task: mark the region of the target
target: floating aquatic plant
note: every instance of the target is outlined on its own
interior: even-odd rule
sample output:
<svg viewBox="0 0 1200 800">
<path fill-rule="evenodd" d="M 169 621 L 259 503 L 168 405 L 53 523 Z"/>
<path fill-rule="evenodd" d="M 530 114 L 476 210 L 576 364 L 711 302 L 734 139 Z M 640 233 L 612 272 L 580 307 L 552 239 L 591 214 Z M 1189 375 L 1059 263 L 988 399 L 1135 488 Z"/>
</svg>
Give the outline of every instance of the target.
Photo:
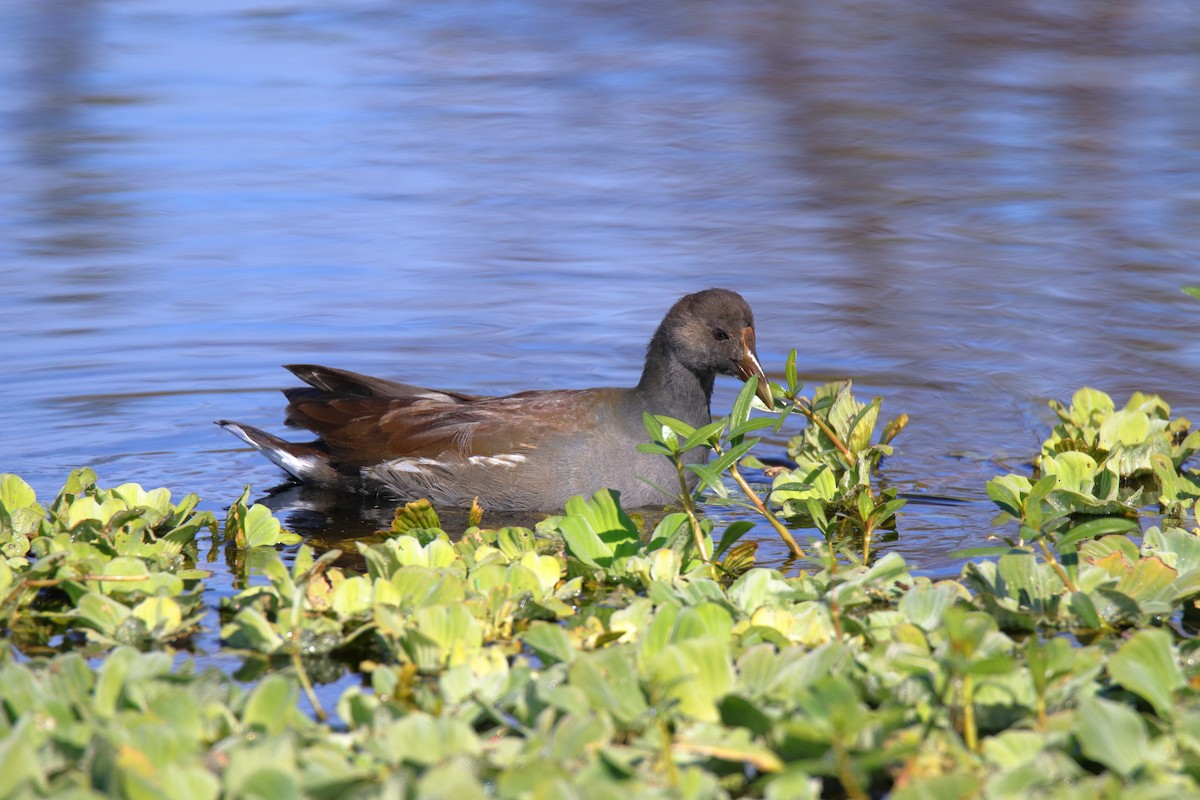
<svg viewBox="0 0 1200 800">
<path fill-rule="evenodd" d="M 806 417 L 809 424 L 789 442 L 788 451 L 797 464 L 794 469 L 781 472 L 774 479 L 770 499 L 789 520 L 812 521 L 830 540 L 845 532 L 862 536 L 862 561 L 870 560 L 872 539 L 876 531 L 894 526 L 896 513 L 905 505 L 894 489 L 874 490 L 871 478 L 883 458 L 893 452 L 890 442 L 907 426 L 908 417 L 904 413 L 886 424 L 876 440 L 875 433 L 883 398 L 863 404 L 852 395 L 850 382 L 832 383 L 815 389 L 812 400 L 800 396 L 796 377 L 793 351 L 789 356 L 785 372 L 787 384 L 782 393 L 791 406 Z"/>
<path fill-rule="evenodd" d="M 208 573 L 196 567 L 198 532 L 217 528 L 211 513 L 194 511 L 199 500 L 194 494 L 173 505 L 168 489 L 148 491 L 133 483 L 110 489 L 100 488 L 91 469 L 71 473 L 61 492 L 47 508 L 37 502 L 32 489 L 16 475 L 0 475 L 0 597 L 0 621 L 21 648 L 41 648 L 62 634 L 79 634 L 102 646 L 126 643 L 144 647 L 185 638 L 195 631 L 203 614 L 202 582 Z"/>
<path fill-rule="evenodd" d="M 1100 446 L 1104 419 L 1087 412 L 1067 439 L 1093 444 L 1045 453 L 1040 479 L 999 478 L 988 486 L 1010 531 L 1002 546 L 972 552 L 957 581 L 915 575 L 898 553 L 846 559 L 835 537 L 815 541 L 788 571 L 754 566 L 737 522 L 717 536 L 682 482 L 679 510 L 645 531 L 612 491 L 577 499 L 537 528 L 483 528 L 479 512 L 453 537 L 426 503 L 402 508 L 381 542 L 355 543 L 356 569 L 337 551 L 277 550 L 289 537 L 270 512 L 242 497 L 231 506 L 223 534 L 191 496 L 173 506 L 166 490 L 99 489 L 91 472 L 75 473 L 48 507 L 16 476 L 0 476 L 0 620 L 7 633 L 0 661 L 0 797 L 143 796 L 201 799 L 244 796 L 525 798 L 550 796 L 728 798 L 1015 796 L 1113 797 L 1197 795 L 1200 770 L 1200 650 L 1189 636 L 1200 591 L 1200 533 L 1166 525 L 1142 531 L 1125 514 L 1124 481 L 1183 474 L 1176 460 L 1191 434 L 1149 454 L 1149 469 L 1122 476 L 1118 465 L 1139 463 L 1134 447 Z M 745 407 L 697 432 L 654 418 L 649 443 L 696 475 L 703 489 L 789 516 L 823 517 L 824 525 L 864 523 L 868 536 L 896 512 L 872 474 L 902 422 L 874 436 L 878 404 L 858 404 L 844 387 L 825 387 L 811 403 L 798 398 L 793 369 L 777 394 L 810 420 L 793 453 L 805 466 L 777 480 L 774 508 L 732 475 L 750 455 L 758 422 Z M 175 653 L 211 603 L 197 562 L 197 537 L 205 531 L 232 554 L 243 584 L 220 604 L 222 641 L 247 661 L 237 681 Z M 312 685 L 349 670 L 363 678 L 324 709 Z M 693 470 L 679 457 L 694 445 L 713 448 L 708 466 Z M 105 658 L 54 652 L 81 642 Z M 1189 484 L 1163 481 L 1162 495 L 1186 496 Z"/>
<path fill-rule="evenodd" d="M 1034 481 L 1018 473 L 1000 476 L 988 482 L 987 492 L 1006 514 L 1019 517 L 1018 508 L 1029 507 L 1027 500 L 1033 493 L 1055 510 L 1074 515 L 1114 515 L 1135 516 L 1139 508 L 1156 500 L 1163 511 L 1177 517 L 1194 516 L 1195 503 L 1200 497 L 1200 485 L 1192 472 L 1184 469 L 1184 462 L 1200 449 L 1200 431 L 1191 431 L 1189 419 L 1171 418 L 1169 405 L 1158 396 L 1134 393 L 1124 407 L 1118 410 L 1110 396 L 1095 389 L 1083 388 L 1074 394 L 1070 407 L 1050 400 L 1059 419 L 1034 462 L 1036 476 L 1054 477 L 1048 491 L 1034 493 Z"/>
</svg>

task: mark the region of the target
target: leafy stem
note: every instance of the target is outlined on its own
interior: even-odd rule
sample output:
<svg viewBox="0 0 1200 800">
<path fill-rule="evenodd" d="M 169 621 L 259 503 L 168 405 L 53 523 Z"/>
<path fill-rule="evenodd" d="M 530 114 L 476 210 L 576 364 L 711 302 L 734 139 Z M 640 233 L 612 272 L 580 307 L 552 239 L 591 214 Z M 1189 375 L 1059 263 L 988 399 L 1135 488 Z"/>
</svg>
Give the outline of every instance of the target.
<svg viewBox="0 0 1200 800">
<path fill-rule="evenodd" d="M 1074 592 L 1078 590 L 1075 584 L 1047 545 L 1045 537 L 1040 537 L 1037 541 L 1047 563 L 1052 568 L 1069 591 Z"/>
<path fill-rule="evenodd" d="M 686 471 L 681 457 L 677 455 L 673 460 L 676 467 L 680 488 L 680 499 L 688 519 L 694 542 L 697 552 L 703 561 L 708 562 L 712 559 L 706 551 L 703 530 L 696 512 L 696 506 L 694 497 L 688 484 Z"/>
<path fill-rule="evenodd" d="M 797 410 L 820 429 L 844 457 L 849 467 L 854 467 L 857 462 L 857 457 L 853 450 L 843 441 L 829 424 L 817 413 L 811 401 L 802 397 L 791 397 L 792 403 L 791 407 Z"/>
<path fill-rule="evenodd" d="M 793 557 L 801 558 L 806 555 L 788 529 L 766 505 L 741 474 L 735 463 L 729 467 L 729 472 L 732 478 L 757 510 L 773 527 L 787 546 Z"/>
<path fill-rule="evenodd" d="M 839 736 L 831 744 L 834 752 L 838 778 L 847 796 L 855 800 L 866 800 L 870 797 L 863 789 L 854 773 L 853 764 L 849 751 Z"/>
<path fill-rule="evenodd" d="M 974 683 L 972 674 L 966 674 L 961 677 L 961 692 L 963 715 L 963 727 L 964 739 L 967 749 L 976 754 L 979 750 L 978 729 L 976 720 L 974 702 Z"/>
</svg>

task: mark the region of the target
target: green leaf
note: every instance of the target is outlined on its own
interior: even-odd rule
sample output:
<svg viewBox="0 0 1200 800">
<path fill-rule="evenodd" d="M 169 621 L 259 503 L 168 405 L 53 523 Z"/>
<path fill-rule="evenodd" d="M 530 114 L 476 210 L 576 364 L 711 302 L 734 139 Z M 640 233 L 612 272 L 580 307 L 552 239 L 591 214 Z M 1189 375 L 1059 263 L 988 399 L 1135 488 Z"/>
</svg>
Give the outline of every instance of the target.
<svg viewBox="0 0 1200 800">
<path fill-rule="evenodd" d="M 981 779 L 975 775 L 960 773 L 918 775 L 889 796 L 889 800 L 944 800 L 948 798 L 969 798 L 980 797 Z"/>
<path fill-rule="evenodd" d="M 274 546 L 281 544 L 294 544 L 301 541 L 301 536 L 285 531 L 278 519 L 274 517 L 270 509 L 262 504 L 254 504 L 247 512 L 244 525 L 245 537 L 245 546 L 249 548 Z"/>
<path fill-rule="evenodd" d="M 247 728 L 254 729 L 270 734 L 276 734 L 285 731 L 298 699 L 298 688 L 294 682 L 279 674 L 273 674 L 266 677 L 254 687 L 247 699 L 242 718 L 243 723 Z"/>
<path fill-rule="evenodd" d="M 750 439 L 744 441 L 737 445 L 731 447 L 723 453 L 715 460 L 709 464 L 710 468 L 719 473 L 722 473 L 744 456 L 761 440 L 758 439 Z"/>
<path fill-rule="evenodd" d="M 796 767 L 789 767 L 785 771 L 772 776 L 765 785 L 764 800 L 819 800 L 822 796 L 821 790 L 822 784 L 821 780 Z"/>
<path fill-rule="evenodd" d="M 422 772 L 415 782 L 415 789 L 410 796 L 422 800 L 493 800 L 496 791 L 488 791 L 472 769 L 464 767 L 472 762 L 466 757 L 460 755 L 445 762 L 434 765 Z"/>
<path fill-rule="evenodd" d="M 1024 507 L 1034 506 L 1043 502 L 1058 485 L 1059 479 L 1055 474 L 1048 474 L 1032 485 L 1023 503 Z M 1068 461 L 1066 465 L 1073 465 Z"/>
<path fill-rule="evenodd" d="M 42 770 L 38 744 L 46 736 L 37 732 L 38 721 L 32 717 L 24 717 L 19 720 L 9 734 L 0 738 L 0 797 L 30 797 L 47 796 L 45 777 Z"/>
<path fill-rule="evenodd" d="M 1022 514 L 1023 497 L 1029 494 L 1031 487 L 1030 481 L 1024 476 L 1013 474 L 1009 474 L 991 479 L 986 484 L 986 491 L 989 497 L 1004 511 L 1016 518 L 1020 518 Z"/>
<path fill-rule="evenodd" d="M 117 712 L 126 681 L 134 663 L 139 657 L 137 651 L 129 647 L 119 647 L 113 651 L 99 668 L 92 707 L 101 719 L 111 719 Z"/>
<path fill-rule="evenodd" d="M 725 500 L 729 495 L 729 489 L 724 485 L 721 473 L 709 465 L 699 464 L 688 464 L 685 468 L 700 478 L 700 487 L 709 489 L 717 496 Z"/>
<path fill-rule="evenodd" d="M 722 724 L 729 728 L 743 728 L 750 734 L 756 737 L 765 737 L 770 736 L 774 721 L 753 701 L 737 694 L 728 694 L 718 704 Z"/>
<path fill-rule="evenodd" d="M 408 629 L 403 639 L 404 648 L 414 663 L 424 672 L 433 672 L 464 662 L 471 653 L 480 649 L 483 641 L 483 630 L 469 609 L 462 605 L 446 606 L 428 606 L 417 609 L 412 615 L 413 627 Z"/>
<path fill-rule="evenodd" d="M 821 677 L 811 684 L 801 699 L 801 708 L 813 719 L 820 720 L 822 725 L 832 736 L 832 740 L 856 737 L 870 722 L 870 718 L 855 689 L 847 677 L 839 674 L 829 674 Z"/>
<path fill-rule="evenodd" d="M 111 636 L 130 614 L 129 608 L 115 599 L 96 592 L 88 592 L 79 598 L 77 602 L 77 613 L 86 625 L 101 633 Z"/>
<path fill-rule="evenodd" d="M 1147 613 L 1169 613 L 1173 590 L 1172 585 L 1178 575 L 1177 571 L 1168 566 L 1157 556 L 1149 556 L 1137 560 L 1130 569 L 1123 574 L 1115 587 L 1116 591 L 1133 599 Z"/>
<path fill-rule="evenodd" d="M 1111 397 L 1104 392 L 1088 387 L 1083 387 L 1075 392 L 1072 398 L 1070 411 L 1072 419 L 1080 423 L 1086 423 L 1094 418 L 1099 419 L 1106 417 L 1114 411 L 1115 405 Z"/>
<path fill-rule="evenodd" d="M 643 412 L 642 420 L 647 434 L 647 439 L 653 443 L 663 443 L 664 436 L 663 429 L 663 424 L 653 415 L 648 412 Z"/>
<path fill-rule="evenodd" d="M 713 602 L 704 602 L 697 605 L 683 608 L 675 619 L 670 638 L 673 643 L 698 638 L 711 638 L 728 642 L 733 627 L 734 621 L 729 612 L 723 605 Z"/>
<path fill-rule="evenodd" d="M 1094 539 L 1106 535 L 1124 533 L 1139 527 L 1137 519 L 1102 517 L 1079 524 L 1073 527 L 1056 540 L 1057 548 L 1062 549 L 1079 541 Z"/>
<path fill-rule="evenodd" d="M 687 423 L 669 416 L 661 415 L 653 417 L 662 427 L 664 431 L 664 437 L 667 431 L 685 439 L 695 433 L 696 429 Z M 684 448 L 676 446 L 679 451 Z"/>
<path fill-rule="evenodd" d="M 900 613 L 909 621 L 928 632 L 933 632 L 942 627 L 945 613 L 961 596 L 961 590 L 954 585 L 948 584 L 917 584 L 902 596 L 898 606 Z"/>
<path fill-rule="evenodd" d="M 130 509 L 144 509 L 156 512 L 157 519 L 155 523 L 168 515 L 171 509 L 170 500 L 170 491 L 165 488 L 158 488 L 148 491 L 136 483 L 127 483 L 110 490 L 112 495 L 118 497 L 124 501 Z"/>
<path fill-rule="evenodd" d="M 613 734 L 613 726 L 609 717 L 604 714 L 589 713 L 585 714 L 566 713 L 555 725 L 550 737 L 550 751 L 547 755 L 551 763 L 562 764 L 582 757 L 606 744 Z"/>
<path fill-rule="evenodd" d="M 170 597 L 156 596 L 144 600 L 132 609 L 131 614 L 145 622 L 148 629 L 156 638 L 169 638 L 181 628 L 183 620 L 182 610 L 177 602 Z"/>
<path fill-rule="evenodd" d="M 1153 750 L 1142 718 L 1135 711 L 1124 705 L 1091 696 L 1084 696 L 1079 702 L 1074 721 L 1073 733 L 1084 755 L 1112 770 L 1122 777 L 1129 780 L 1139 770 L 1160 759 Z"/>
<path fill-rule="evenodd" d="M 32 487 L 17 475 L 8 473 L 0 475 L 0 505 L 11 512 L 19 509 L 32 507 L 36 505 L 36 495 Z"/>
<path fill-rule="evenodd" d="M 557 523 L 569 554 L 586 565 L 595 568 L 610 568 L 615 559 L 630 556 L 637 552 L 641 543 L 636 527 L 619 505 L 619 493 L 609 489 L 602 489 L 587 501 L 577 495 L 566 502 L 566 513 Z"/>
<path fill-rule="evenodd" d="M 246 607 L 239 611 L 230 622 L 222 627 L 220 634 L 223 643 L 230 647 L 249 650 L 265 654 L 272 654 L 284 646 L 284 640 L 278 631 L 256 607 Z"/>
<path fill-rule="evenodd" d="M 380 735 L 380 743 L 390 758 L 420 766 L 432 765 L 457 756 L 474 756 L 481 752 L 480 740 L 467 724 L 460 720 L 443 717 L 433 717 L 423 712 L 412 712 L 391 723 Z"/>
<path fill-rule="evenodd" d="M 732 426 L 736 426 L 749 419 L 750 412 L 757 388 L 758 376 L 752 376 L 744 382 L 733 404 L 729 417 Z"/>
<path fill-rule="evenodd" d="M 720 562 L 719 567 L 729 576 L 736 577 L 751 569 L 754 565 L 759 542 L 753 541 L 737 543 L 731 547 Z"/>
<path fill-rule="evenodd" d="M 583 693 L 592 707 L 610 714 L 621 724 L 629 725 L 647 713 L 648 707 L 639 676 L 633 667 L 633 649 L 627 645 L 613 645 L 597 651 L 580 653 L 569 667 L 569 683 Z"/>
<path fill-rule="evenodd" d="M 574 660 L 577 652 L 573 646 L 570 637 L 562 626 L 541 621 L 535 621 L 521 637 L 526 647 L 530 648 L 546 666 L 556 663 L 569 663 Z"/>
<path fill-rule="evenodd" d="M 772 773 L 781 771 L 785 765 L 774 752 L 754 742 L 748 730 L 735 728 L 731 730 L 724 727 L 712 725 L 701 725 L 687 731 L 676 739 L 672 748 L 678 752 L 691 753 L 728 762 L 745 764 L 759 772 Z M 722 704 L 722 710 L 726 708 L 728 704 Z"/>
<path fill-rule="evenodd" d="M 1141 697 L 1153 706 L 1161 718 L 1170 719 L 1174 717 L 1176 708 L 1174 693 L 1186 686 L 1186 680 L 1172 648 L 1171 636 L 1165 630 L 1149 628 L 1138 631 L 1109 659 L 1108 672 L 1118 684 Z"/>
<path fill-rule="evenodd" d="M 901 432 L 905 429 L 909 421 L 909 417 L 907 413 L 902 413 L 895 418 L 889 421 L 885 426 L 884 430 L 879 439 L 880 444 L 887 445 Z"/>
<path fill-rule="evenodd" d="M 119 556 L 105 563 L 100 574 L 108 577 L 141 578 L 145 580 L 127 582 L 89 581 L 87 586 L 94 591 L 112 594 L 125 594 L 143 591 L 149 584 L 150 574 L 145 562 L 140 558 L 128 556 Z"/>
<path fill-rule="evenodd" d="M 679 449 L 685 452 L 698 446 L 705 445 L 722 431 L 726 423 L 725 420 L 721 419 L 697 429 L 687 437 Z"/>
<path fill-rule="evenodd" d="M 397 508 L 394 513 L 391 529 L 392 534 L 404 534 L 415 531 L 440 530 L 441 524 L 438 515 L 427 498 L 422 498 Z"/>
<path fill-rule="evenodd" d="M 882 398 L 876 397 L 870 403 L 860 409 L 850 421 L 844 438 L 845 442 L 853 452 L 858 453 L 867 449 L 870 444 L 882 402 Z"/>
<path fill-rule="evenodd" d="M 1073 592 L 1069 598 L 1068 607 L 1078 620 L 1081 627 L 1092 630 L 1098 630 L 1105 625 L 1090 597 L 1085 592 Z"/>
<path fill-rule="evenodd" d="M 727 595 L 737 608 L 748 615 L 765 606 L 784 607 L 798 598 L 798 590 L 787 582 L 779 572 L 764 568 L 752 569 L 740 577 L 729 589 Z"/>
<path fill-rule="evenodd" d="M 743 536 L 754 528 L 754 523 L 748 520 L 740 520 L 732 523 L 727 527 L 721 536 L 713 555 L 713 560 L 719 560 L 724 553 Z"/>
<path fill-rule="evenodd" d="M 775 426 L 776 420 L 770 417 L 752 417 L 730 428 L 727 435 L 734 441 L 745 434 Z"/>
<path fill-rule="evenodd" d="M 874 500 L 869 491 L 864 488 L 859 494 L 857 500 L 857 508 L 860 520 L 865 523 L 869 521 L 874 507 Z"/>
<path fill-rule="evenodd" d="M 982 612 L 970 611 L 958 606 L 952 606 L 943 613 L 943 623 L 945 631 L 956 653 L 969 660 L 975 657 L 986 637 L 998 627 L 994 618 Z"/>
<path fill-rule="evenodd" d="M 680 711 L 684 716 L 700 720 L 714 722 L 718 721 L 717 701 L 732 690 L 736 684 L 727 641 L 714 638 L 699 638 L 668 645 L 650 661 L 650 673 L 654 682 L 665 695 L 676 701 Z"/>
<path fill-rule="evenodd" d="M 524 554 L 521 558 L 519 563 L 530 571 L 537 579 L 543 595 L 553 591 L 558 584 L 563 574 L 563 563 L 559 557 L 547 555 L 540 555 L 532 551 Z"/>
<path fill-rule="evenodd" d="M 331 609 L 341 618 L 362 616 L 370 611 L 373 594 L 373 586 L 369 578 L 362 576 L 352 576 L 335 585 L 331 591 L 329 600 Z"/>
</svg>

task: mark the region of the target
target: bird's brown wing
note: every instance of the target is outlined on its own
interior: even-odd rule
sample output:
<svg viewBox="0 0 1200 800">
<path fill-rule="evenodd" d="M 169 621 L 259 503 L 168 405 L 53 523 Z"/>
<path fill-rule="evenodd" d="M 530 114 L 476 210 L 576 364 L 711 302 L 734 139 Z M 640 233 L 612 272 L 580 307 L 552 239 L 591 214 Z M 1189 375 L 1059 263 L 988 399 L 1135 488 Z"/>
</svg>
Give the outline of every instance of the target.
<svg viewBox="0 0 1200 800">
<path fill-rule="evenodd" d="M 284 366 L 312 388 L 328 394 L 331 400 L 334 396 L 347 397 L 369 397 L 389 399 L 400 399 L 411 398 L 449 403 L 468 402 L 479 399 L 479 397 L 446 390 L 436 390 L 397 382 L 340 369 L 316 365 L 294 364 Z M 312 391 L 304 388 L 284 390 L 290 400 L 292 395 Z"/>
<path fill-rule="evenodd" d="M 489 456 L 526 453 L 537 448 L 546 437 L 570 433 L 586 425 L 597 390 L 528 392 L 502 397 L 457 397 L 451 402 L 429 399 L 429 395 L 413 395 L 404 397 L 350 396 L 319 390 L 295 390 L 288 393 L 287 422 L 318 434 L 328 447 L 335 463 L 368 465 L 399 458 L 436 458 L 443 453 Z"/>
</svg>

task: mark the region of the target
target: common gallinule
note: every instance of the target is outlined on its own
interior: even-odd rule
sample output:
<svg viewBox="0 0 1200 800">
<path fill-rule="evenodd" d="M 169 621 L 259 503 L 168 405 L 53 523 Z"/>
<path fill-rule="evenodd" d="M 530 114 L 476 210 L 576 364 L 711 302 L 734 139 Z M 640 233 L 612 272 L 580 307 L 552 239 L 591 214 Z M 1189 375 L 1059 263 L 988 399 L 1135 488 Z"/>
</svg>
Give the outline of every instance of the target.
<svg viewBox="0 0 1200 800">
<path fill-rule="evenodd" d="M 620 491 L 626 508 L 662 504 L 670 498 L 638 478 L 670 490 L 679 485 L 674 466 L 662 456 L 637 452 L 637 445 L 647 440 L 642 412 L 673 417 L 697 427 L 711 422 L 710 403 L 715 374 L 758 378 L 757 395 L 769 407 L 774 407 L 770 389 L 757 357 L 752 311 L 740 294 L 724 289 L 709 289 L 682 297 L 672 306 L 650 340 L 641 379 L 636 387 L 524 392 L 502 397 L 478 396 L 428 389 L 322 366 L 287 365 L 308 387 L 287 389 L 286 423 L 315 432 L 319 438 L 311 443 L 290 443 L 254 427 L 223 420 L 218 422 L 300 481 L 348 489 L 387 489 L 402 499 L 428 498 L 436 505 L 466 507 L 477 496 L 483 507 L 498 510 L 550 510 L 562 508 L 568 498 L 608 487 Z M 687 455 L 692 463 L 707 460 L 708 449 L 697 448 Z"/>
</svg>

